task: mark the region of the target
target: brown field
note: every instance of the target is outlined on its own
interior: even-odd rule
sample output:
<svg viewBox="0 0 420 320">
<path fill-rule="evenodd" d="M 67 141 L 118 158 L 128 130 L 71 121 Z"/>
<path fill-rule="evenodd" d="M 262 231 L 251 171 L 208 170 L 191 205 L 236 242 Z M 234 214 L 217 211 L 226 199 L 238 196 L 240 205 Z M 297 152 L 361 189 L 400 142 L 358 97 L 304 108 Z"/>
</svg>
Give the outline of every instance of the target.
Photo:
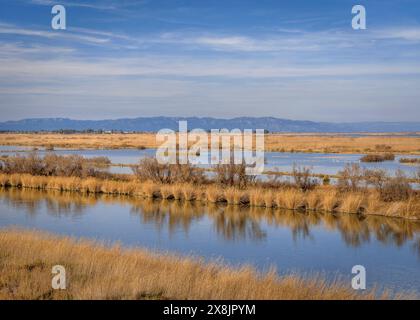
<svg viewBox="0 0 420 320">
<path fill-rule="evenodd" d="M 341 135 L 321 134 L 266 134 L 265 139 L 265 151 L 293 152 L 338 153 L 368 153 L 389 152 L 405 154 L 420 154 L 420 137 L 410 137 L 392 134 L 386 136 L 382 135 L 367 135 L 359 137 L 354 137 Z M 130 134 L 63 134 L 41 133 L 34 134 L 0 133 L 0 145 L 9 145 L 43 147 L 56 147 L 77 149 L 94 148 L 112 149 L 123 148 L 155 148 L 157 145 L 154 133 Z"/>
<path fill-rule="evenodd" d="M 339 281 L 327 282 L 318 276 L 302 277 L 294 274 L 280 277 L 273 271 L 266 274 L 260 274 L 247 265 L 236 270 L 218 263 L 205 264 L 199 259 L 183 258 L 166 254 L 156 254 L 142 249 L 123 249 L 119 246 L 108 247 L 86 240 L 77 240 L 28 231 L 8 229 L 0 231 L 0 299 L 277 299 L 385 299 L 394 298 L 398 299 L 417 298 L 413 295 L 403 294 L 390 295 L 389 291 L 378 295 L 373 289 L 360 293 L 352 289 L 350 284 Z M 63 265 L 66 269 L 66 280 L 67 288 L 63 290 L 54 290 L 51 286 L 52 275 L 51 270 L 54 265 Z"/>
<path fill-rule="evenodd" d="M 382 201 L 378 192 L 373 190 L 338 192 L 337 188 L 332 186 L 318 186 L 312 190 L 304 192 L 299 189 L 276 189 L 253 187 L 249 187 L 245 189 L 239 189 L 235 187 L 226 187 L 215 185 L 196 185 L 188 183 L 163 184 L 151 182 L 140 182 L 134 179 L 126 181 L 110 180 L 91 177 L 87 178 L 52 176 L 54 177 L 40 176 L 35 176 L 27 174 L 0 174 L 0 186 L 45 190 L 71 191 L 87 194 L 105 194 L 124 195 L 145 198 L 151 198 L 170 199 L 182 201 L 210 203 L 224 202 L 233 205 L 244 205 L 254 207 L 277 208 L 283 209 L 343 213 L 354 213 L 366 215 L 380 215 L 404 218 L 416 220 L 420 219 L 420 198 L 416 192 L 405 200 L 399 201 Z"/>
</svg>

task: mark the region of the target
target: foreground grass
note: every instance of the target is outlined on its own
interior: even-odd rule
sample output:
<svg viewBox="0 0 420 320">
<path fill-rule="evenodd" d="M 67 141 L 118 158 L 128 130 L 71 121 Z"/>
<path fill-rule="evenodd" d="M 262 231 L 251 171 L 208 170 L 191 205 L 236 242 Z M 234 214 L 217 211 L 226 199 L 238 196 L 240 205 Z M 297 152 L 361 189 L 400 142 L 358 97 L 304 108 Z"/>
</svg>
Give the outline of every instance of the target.
<svg viewBox="0 0 420 320">
<path fill-rule="evenodd" d="M 360 293 L 352 289 L 350 284 L 337 281 L 328 283 L 320 277 L 304 278 L 294 275 L 279 277 L 274 271 L 262 275 L 249 267 L 234 269 L 215 263 L 207 264 L 192 258 L 183 258 L 162 254 L 156 254 L 140 249 L 122 249 L 118 246 L 108 247 L 85 240 L 74 240 L 30 231 L 16 230 L 1 230 L 0 235 L 0 299 L 372 299 L 377 298 L 386 299 L 391 296 L 387 293 L 377 295 L 373 289 Z M 51 285 L 51 267 L 59 264 L 66 268 L 67 290 L 52 290 Z M 415 298 L 407 295 L 397 295 L 393 298 Z"/>
<path fill-rule="evenodd" d="M 233 187 L 221 187 L 215 184 L 205 185 L 197 185 L 186 183 L 164 184 L 149 182 L 140 182 L 134 179 L 126 181 L 92 178 L 35 176 L 27 174 L 0 174 L 0 187 L 10 187 L 46 190 L 70 191 L 88 194 L 102 194 L 125 195 L 134 197 L 167 199 L 183 201 L 197 201 L 205 203 L 227 203 L 233 205 L 244 205 L 254 207 L 277 208 L 295 210 L 316 211 L 336 213 L 354 213 L 366 215 L 379 215 L 406 218 L 415 220 L 420 219 L 420 198 L 417 192 L 412 195 L 406 200 L 385 202 L 381 200 L 379 193 L 374 190 L 365 190 L 361 192 L 339 192 L 334 186 L 319 186 L 312 190 L 304 192 L 298 189 L 289 188 L 279 189 L 252 187 L 245 189 L 240 189 Z"/>
<path fill-rule="evenodd" d="M 266 134 L 265 139 L 265 151 L 294 152 L 340 153 L 375 153 L 384 151 L 389 152 L 409 154 L 420 154 L 420 138 L 395 135 L 379 136 L 368 135 L 357 137 L 338 135 L 306 134 Z M 158 146 L 156 142 L 156 135 L 153 133 L 131 134 L 70 134 L 36 133 L 30 134 L 8 133 L 0 133 L 0 145 L 9 145 L 41 147 L 55 147 L 79 149 L 88 148 L 113 149 L 116 148 L 155 148 Z"/>
</svg>

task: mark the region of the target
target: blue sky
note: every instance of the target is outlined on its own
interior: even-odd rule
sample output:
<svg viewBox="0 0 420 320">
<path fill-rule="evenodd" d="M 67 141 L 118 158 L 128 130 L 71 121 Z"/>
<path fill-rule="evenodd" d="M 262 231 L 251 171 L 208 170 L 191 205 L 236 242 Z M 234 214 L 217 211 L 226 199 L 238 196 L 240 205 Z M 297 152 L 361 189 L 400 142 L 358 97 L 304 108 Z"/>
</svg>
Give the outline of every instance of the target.
<svg viewBox="0 0 420 320">
<path fill-rule="evenodd" d="M 246 1 L 112 0 L 98 1 L 0 0 L 0 121 L 36 117 L 68 117 L 78 119 L 94 119 L 148 116 L 210 116 L 226 118 L 241 116 L 272 116 L 284 118 L 321 121 L 420 121 L 420 1 L 411 0 L 327 1 L 298 0 L 290 1 Z M 356 4 L 365 5 L 367 13 L 367 30 L 352 30 L 351 25 L 351 7 Z M 56 4 L 64 4 L 67 14 L 67 30 L 51 29 L 51 7 Z"/>
</svg>

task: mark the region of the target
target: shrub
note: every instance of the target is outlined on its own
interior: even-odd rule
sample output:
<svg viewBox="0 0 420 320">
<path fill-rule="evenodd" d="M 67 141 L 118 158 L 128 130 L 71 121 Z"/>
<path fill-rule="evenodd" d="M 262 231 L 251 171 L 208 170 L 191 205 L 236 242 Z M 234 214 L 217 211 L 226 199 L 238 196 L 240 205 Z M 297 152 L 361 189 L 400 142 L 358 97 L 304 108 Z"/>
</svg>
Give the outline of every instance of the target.
<svg viewBox="0 0 420 320">
<path fill-rule="evenodd" d="M 420 158 L 400 158 L 399 162 L 402 163 L 420 164 Z"/>
<path fill-rule="evenodd" d="M 371 169 L 365 169 L 363 174 L 365 180 L 368 185 L 371 185 L 379 191 L 381 191 L 382 190 L 384 185 L 389 178 L 385 170 L 381 169 L 375 169 L 369 170 Z"/>
<path fill-rule="evenodd" d="M 312 173 L 310 168 L 308 167 L 297 167 L 294 163 L 292 173 L 292 177 L 296 186 L 302 190 L 305 191 L 313 189 L 314 187 L 318 185 L 318 183 L 316 179 L 312 178 Z"/>
<path fill-rule="evenodd" d="M 219 164 L 215 166 L 215 182 L 222 185 L 229 186 L 235 186 L 239 188 L 244 188 L 255 182 L 256 177 L 252 175 L 246 175 L 246 164 L 243 163 L 239 164 L 233 164 L 233 157 L 231 157 L 232 161 L 228 164 Z"/>
<path fill-rule="evenodd" d="M 343 171 L 339 171 L 338 174 L 338 181 L 337 185 L 340 190 L 345 191 L 356 191 L 360 188 L 361 182 L 363 179 L 363 171 L 359 164 L 347 164 L 344 169 Z"/>
<path fill-rule="evenodd" d="M 49 176 L 86 177 L 99 177 L 106 178 L 111 175 L 107 172 L 96 170 L 90 159 L 86 159 L 81 156 L 77 155 L 60 156 L 52 153 L 46 154 L 43 159 L 36 153 L 33 152 L 25 156 L 17 155 L 3 159 L 0 163 L 0 172 L 11 174 L 15 173 L 36 175 L 43 176 Z M 104 161 L 104 159 L 100 159 L 100 161 Z"/>
<path fill-rule="evenodd" d="M 141 160 L 138 166 L 133 167 L 133 170 L 136 176 L 141 180 L 149 180 L 154 182 L 163 183 L 201 183 L 205 183 L 206 179 L 203 170 L 190 164 L 161 164 L 154 158 L 146 157 Z"/>
<path fill-rule="evenodd" d="M 403 201 L 409 198 L 413 191 L 407 179 L 402 171 L 398 170 L 396 173 L 395 177 L 388 179 L 384 184 L 380 192 L 380 196 L 381 200 L 388 202 L 395 201 Z"/>
<path fill-rule="evenodd" d="M 369 154 L 364 156 L 359 160 L 362 162 L 376 162 L 391 161 L 395 160 L 395 155 L 391 153 L 388 153 L 384 154 Z"/>
</svg>

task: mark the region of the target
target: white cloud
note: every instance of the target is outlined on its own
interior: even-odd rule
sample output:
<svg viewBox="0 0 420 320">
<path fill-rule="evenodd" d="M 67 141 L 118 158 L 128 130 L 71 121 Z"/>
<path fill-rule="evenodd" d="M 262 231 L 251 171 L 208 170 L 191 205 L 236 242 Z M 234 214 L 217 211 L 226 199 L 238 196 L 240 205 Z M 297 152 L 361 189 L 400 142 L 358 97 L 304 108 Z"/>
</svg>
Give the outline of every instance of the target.
<svg viewBox="0 0 420 320">
<path fill-rule="evenodd" d="M 378 37 L 384 39 L 398 39 L 412 42 L 419 42 L 420 40 L 420 27 L 405 27 L 407 28 L 402 28 L 386 29 L 381 31 L 377 33 Z"/>
<path fill-rule="evenodd" d="M 1 23 L 0 26 L 0 34 L 16 35 L 20 36 L 31 37 L 38 37 L 51 39 L 55 39 L 68 40 L 80 42 L 85 42 L 93 44 L 104 44 L 109 42 L 111 40 L 109 38 L 99 37 L 90 36 L 85 34 L 65 31 L 59 32 L 55 31 L 52 29 L 41 30 L 32 28 L 26 28 L 18 27 L 13 25 Z"/>
<path fill-rule="evenodd" d="M 57 58 L 45 60 L 29 58 L 14 58 L 0 54 L 0 74 L 4 77 L 39 77 L 44 78 L 55 77 L 59 74 L 68 77 L 131 76 L 142 77 L 146 76 L 163 77 L 169 76 L 174 77 L 210 77 L 248 79 L 312 77 L 350 77 L 396 75 L 420 75 L 420 62 L 416 64 L 390 63 L 365 64 L 361 63 L 355 64 L 334 64 L 313 66 L 302 64 L 289 64 L 285 61 L 276 60 L 275 64 L 272 60 L 237 59 L 223 58 L 217 59 L 194 58 L 178 56 L 145 56 L 138 58 L 129 58 L 125 57 L 115 58 L 91 58 L 87 59 L 71 57 L 64 59 Z"/>
</svg>

